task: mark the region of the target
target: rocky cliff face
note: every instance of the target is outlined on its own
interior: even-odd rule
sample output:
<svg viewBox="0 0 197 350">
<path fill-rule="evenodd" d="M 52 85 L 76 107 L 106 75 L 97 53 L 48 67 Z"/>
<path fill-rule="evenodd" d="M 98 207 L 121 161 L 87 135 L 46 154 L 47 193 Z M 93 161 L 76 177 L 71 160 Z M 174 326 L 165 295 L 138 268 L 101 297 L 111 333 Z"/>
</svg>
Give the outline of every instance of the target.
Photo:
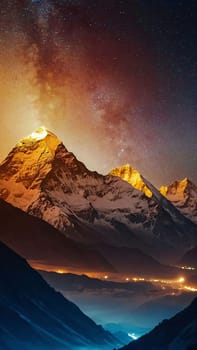
<svg viewBox="0 0 197 350">
<path fill-rule="evenodd" d="M 83 163 L 77 160 L 73 153 L 69 152 L 58 138 L 50 132 L 41 129 L 19 142 L 0 166 L 0 193 L 5 200 L 29 213 L 46 221 L 62 232 L 66 236 L 75 240 L 91 244 L 102 242 L 118 246 L 138 247 L 158 257 L 163 252 L 167 252 L 174 254 L 174 247 L 180 249 L 180 254 L 188 248 L 192 247 L 197 241 L 196 227 L 181 214 L 177 216 L 175 212 L 167 209 L 168 205 L 163 206 L 161 201 L 155 195 L 150 198 L 119 177 L 110 175 L 104 176 L 88 170 Z M 147 185 L 144 179 L 139 179 L 143 189 L 147 188 L 152 192 L 151 186 Z"/>
</svg>

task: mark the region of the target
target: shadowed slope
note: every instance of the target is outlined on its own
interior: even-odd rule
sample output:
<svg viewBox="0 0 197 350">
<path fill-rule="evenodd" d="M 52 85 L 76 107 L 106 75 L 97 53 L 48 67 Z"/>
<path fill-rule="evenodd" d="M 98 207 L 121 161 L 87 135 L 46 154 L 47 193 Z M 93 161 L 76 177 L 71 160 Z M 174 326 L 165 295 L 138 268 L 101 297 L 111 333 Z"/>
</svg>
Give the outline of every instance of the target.
<svg viewBox="0 0 197 350">
<path fill-rule="evenodd" d="M 16 254 L 2 243 L 0 243 L 0 346 L 3 349 L 7 348 L 15 350 L 18 348 L 28 350 L 43 350 L 54 349 L 56 350 L 86 348 L 94 349 L 99 345 L 108 348 L 112 347 L 115 341 L 113 337 L 81 312 L 79 308 L 59 294 L 45 282 L 40 275 L 29 266 L 26 261 Z"/>
</svg>

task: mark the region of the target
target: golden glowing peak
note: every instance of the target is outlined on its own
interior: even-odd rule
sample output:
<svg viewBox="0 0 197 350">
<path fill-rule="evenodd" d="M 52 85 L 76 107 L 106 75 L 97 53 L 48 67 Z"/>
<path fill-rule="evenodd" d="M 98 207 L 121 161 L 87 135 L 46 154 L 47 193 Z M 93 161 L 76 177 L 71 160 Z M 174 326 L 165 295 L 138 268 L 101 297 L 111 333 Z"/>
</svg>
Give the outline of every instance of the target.
<svg viewBox="0 0 197 350">
<path fill-rule="evenodd" d="M 20 146 L 24 144 L 24 143 L 26 144 L 30 142 L 30 143 L 39 141 L 45 139 L 48 135 L 52 135 L 55 136 L 50 132 L 43 126 L 41 126 L 30 134 L 31 135 L 26 136 L 17 143 L 17 146 Z"/>
<path fill-rule="evenodd" d="M 19 141 L 16 145 L 17 148 L 22 148 L 24 154 L 24 152 L 28 149 L 32 151 L 34 150 L 34 153 L 28 155 L 31 163 L 33 156 L 34 158 L 36 153 L 37 154 L 43 155 L 48 159 L 54 156 L 55 153 L 58 145 L 59 145 L 63 142 L 57 138 L 57 136 L 48 130 L 43 126 L 33 131 L 30 135 L 25 137 Z"/>
<path fill-rule="evenodd" d="M 179 185 L 186 186 L 187 186 L 189 182 L 189 179 L 187 177 L 185 178 L 179 182 L 181 184 Z"/>
<path fill-rule="evenodd" d="M 43 126 L 39 128 L 33 132 L 27 137 L 34 140 L 40 140 L 45 138 L 48 134 L 48 133 L 47 129 Z"/>
<path fill-rule="evenodd" d="M 160 192 L 163 196 L 167 196 L 166 195 L 168 191 L 168 186 L 161 186 L 160 188 Z"/>
<path fill-rule="evenodd" d="M 177 186 L 178 192 L 181 191 L 183 192 L 185 190 L 189 183 L 189 180 L 186 178 L 185 178 L 182 180 L 177 182 Z"/>
<path fill-rule="evenodd" d="M 161 186 L 160 191 L 160 192 L 163 196 L 172 195 L 183 195 L 185 190 L 189 184 L 190 182 L 188 178 L 184 178 L 183 180 L 177 181 L 176 181 L 168 186 Z"/>
<path fill-rule="evenodd" d="M 152 193 L 146 185 L 141 176 L 139 172 L 131 167 L 129 164 L 125 164 L 124 166 L 117 168 L 112 169 L 110 173 L 110 175 L 119 177 L 130 184 L 135 188 L 140 191 L 144 192 L 147 197 L 152 197 Z"/>
<path fill-rule="evenodd" d="M 16 146 L 30 145 L 39 141 L 46 141 L 47 144 L 50 145 L 50 148 L 56 148 L 57 145 L 61 143 L 61 142 L 57 137 L 57 136 L 48 130 L 43 126 L 41 126 L 30 134 L 19 141 Z"/>
</svg>

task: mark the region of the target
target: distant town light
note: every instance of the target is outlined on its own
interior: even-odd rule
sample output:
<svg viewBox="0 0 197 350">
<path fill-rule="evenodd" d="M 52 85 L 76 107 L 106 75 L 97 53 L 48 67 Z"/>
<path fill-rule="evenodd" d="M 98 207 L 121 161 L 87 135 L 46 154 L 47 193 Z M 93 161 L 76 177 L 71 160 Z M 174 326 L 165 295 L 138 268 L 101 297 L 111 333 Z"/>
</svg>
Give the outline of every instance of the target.
<svg viewBox="0 0 197 350">
<path fill-rule="evenodd" d="M 184 290 L 185 289 L 192 292 L 197 292 L 197 288 L 192 287 L 188 286 L 184 286 Z"/>
<path fill-rule="evenodd" d="M 139 338 L 134 334 L 136 333 L 128 333 L 128 336 L 134 340 L 137 340 Z"/>
<path fill-rule="evenodd" d="M 185 278 L 184 277 L 180 277 L 178 280 L 179 283 L 183 283 L 185 280 Z"/>
<path fill-rule="evenodd" d="M 186 270 L 195 270 L 195 267 L 187 266 L 182 266 L 181 269 Z"/>
</svg>

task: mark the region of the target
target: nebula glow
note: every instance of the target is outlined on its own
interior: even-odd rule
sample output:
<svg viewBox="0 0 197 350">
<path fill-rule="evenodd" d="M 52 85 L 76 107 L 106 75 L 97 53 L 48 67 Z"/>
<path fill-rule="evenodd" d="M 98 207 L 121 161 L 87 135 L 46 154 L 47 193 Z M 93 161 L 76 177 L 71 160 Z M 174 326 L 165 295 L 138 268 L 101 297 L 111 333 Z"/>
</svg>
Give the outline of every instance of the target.
<svg viewBox="0 0 197 350">
<path fill-rule="evenodd" d="M 195 53 L 189 43 L 194 41 L 195 14 L 193 1 L 183 1 L 181 6 L 177 0 L 173 5 L 152 0 L 151 5 L 139 0 L 134 1 L 46 0 L 29 1 L 3 0 L 0 5 L 0 104 L 1 126 L 0 130 L 1 144 L 0 158 L 3 159 L 17 141 L 43 124 L 62 139 L 66 147 L 77 155 L 89 168 L 105 173 L 114 167 L 129 163 L 157 185 L 172 182 L 174 179 L 188 177 L 195 181 L 196 177 L 195 159 L 196 155 L 195 115 L 195 90 L 194 85 Z"/>
</svg>

